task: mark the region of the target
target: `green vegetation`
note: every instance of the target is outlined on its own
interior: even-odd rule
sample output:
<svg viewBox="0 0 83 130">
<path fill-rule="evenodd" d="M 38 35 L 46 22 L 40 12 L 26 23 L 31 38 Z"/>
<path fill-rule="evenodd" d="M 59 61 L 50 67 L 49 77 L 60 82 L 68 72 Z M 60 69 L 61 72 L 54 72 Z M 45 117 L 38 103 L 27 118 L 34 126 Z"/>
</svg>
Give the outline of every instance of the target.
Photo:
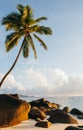
<svg viewBox="0 0 83 130">
<path fill-rule="evenodd" d="M 31 47 L 34 53 L 35 58 L 37 58 L 37 54 L 33 39 L 33 37 L 38 40 L 41 45 L 42 45 L 44 49 L 47 49 L 47 47 L 43 40 L 36 34 L 38 34 L 43 35 L 41 34 L 50 35 L 52 34 L 52 30 L 48 27 L 42 26 L 40 26 L 37 24 L 43 20 L 47 20 L 47 18 L 45 17 L 41 17 L 37 19 L 34 19 L 33 15 L 33 11 L 29 5 L 25 6 L 19 4 L 17 7 L 18 11 L 19 12 L 13 12 L 8 15 L 2 19 L 2 25 L 5 25 L 6 29 L 6 31 L 11 31 L 9 35 L 6 36 L 5 45 L 6 50 L 7 52 L 9 51 L 17 45 L 18 45 L 18 44 L 22 37 L 23 39 L 23 40 L 18 53 L 16 58 L 13 64 L 7 73 L 5 74 L 0 83 L 0 88 L 2 84 L 9 73 L 11 72 L 15 65 L 22 51 L 22 53 L 24 58 L 27 58 L 29 54 L 30 47 Z"/>
</svg>

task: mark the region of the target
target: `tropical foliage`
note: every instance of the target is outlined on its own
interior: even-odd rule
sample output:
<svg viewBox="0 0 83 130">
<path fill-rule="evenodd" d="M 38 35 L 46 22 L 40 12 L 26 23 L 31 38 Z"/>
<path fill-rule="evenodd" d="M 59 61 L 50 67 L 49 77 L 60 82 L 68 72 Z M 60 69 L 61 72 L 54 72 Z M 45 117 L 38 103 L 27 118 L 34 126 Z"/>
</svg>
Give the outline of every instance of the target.
<svg viewBox="0 0 83 130">
<path fill-rule="evenodd" d="M 37 19 L 34 19 L 33 11 L 32 9 L 29 5 L 25 6 L 18 4 L 20 5 L 17 5 L 18 12 L 13 12 L 8 15 L 2 19 L 2 25 L 5 25 L 6 29 L 6 31 L 10 31 L 10 34 L 6 36 L 5 45 L 5 47 L 7 52 L 11 50 L 13 48 L 20 43 L 21 38 L 23 38 L 23 40 L 17 56 L 11 68 L 10 69 L 5 75 L 2 79 L 0 83 L 0 87 L 7 76 L 11 71 L 14 67 L 18 59 L 21 52 L 22 52 L 24 58 L 27 58 L 29 55 L 30 49 L 31 47 L 34 53 L 35 58 L 37 58 L 37 54 L 36 49 L 34 43 L 34 38 L 42 45 L 44 49 L 47 49 L 47 47 L 45 43 L 39 36 L 39 34 L 41 35 L 45 34 L 46 35 L 51 35 L 52 33 L 52 32 L 51 28 L 43 26 L 40 26 L 39 23 L 44 20 L 48 20 L 47 19 L 46 17 L 41 17 Z"/>
</svg>

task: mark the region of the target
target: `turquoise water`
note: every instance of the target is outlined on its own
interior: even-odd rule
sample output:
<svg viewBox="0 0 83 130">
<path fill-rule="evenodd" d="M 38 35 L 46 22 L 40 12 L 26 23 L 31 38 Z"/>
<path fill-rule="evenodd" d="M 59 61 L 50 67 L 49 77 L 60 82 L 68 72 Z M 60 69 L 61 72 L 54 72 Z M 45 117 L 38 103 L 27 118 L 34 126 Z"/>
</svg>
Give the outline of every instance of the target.
<svg viewBox="0 0 83 130">
<path fill-rule="evenodd" d="M 43 97 L 29 96 L 22 96 L 21 94 L 20 98 L 22 98 L 22 99 L 27 101 L 28 102 L 33 101 L 31 100 L 36 100 L 41 98 L 45 98 L 45 99 L 54 103 L 60 104 L 62 109 L 63 108 L 65 108 L 63 107 L 68 106 L 71 108 L 69 109 L 76 108 L 83 111 L 83 96 L 61 96 L 47 97 Z"/>
</svg>

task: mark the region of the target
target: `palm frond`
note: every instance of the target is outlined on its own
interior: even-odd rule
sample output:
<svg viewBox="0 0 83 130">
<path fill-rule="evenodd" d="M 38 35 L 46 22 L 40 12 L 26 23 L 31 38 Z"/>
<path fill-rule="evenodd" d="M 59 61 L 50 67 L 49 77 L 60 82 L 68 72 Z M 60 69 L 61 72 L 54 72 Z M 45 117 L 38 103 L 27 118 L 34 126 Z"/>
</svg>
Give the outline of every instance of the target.
<svg viewBox="0 0 83 130">
<path fill-rule="evenodd" d="M 23 46 L 22 53 L 24 58 L 27 58 L 29 55 L 29 42 L 27 38 L 25 37 L 23 41 Z"/>
<path fill-rule="evenodd" d="M 20 35 L 14 32 L 14 33 L 9 34 L 11 35 L 7 35 L 5 43 L 5 47 L 7 52 L 9 51 L 13 48 L 15 48 L 13 47 L 17 45 L 20 38 Z"/>
<path fill-rule="evenodd" d="M 38 23 L 33 19 L 29 21 L 28 25 L 29 27 L 34 26 Z"/>
<path fill-rule="evenodd" d="M 28 26 L 27 29 L 28 29 L 30 33 L 34 32 L 38 29 L 38 25 L 34 25 L 32 26 Z"/>
<path fill-rule="evenodd" d="M 36 48 L 35 48 L 33 40 L 30 34 L 27 36 L 27 37 L 29 41 L 31 47 L 34 53 L 35 58 L 37 58 L 37 55 Z"/>
<path fill-rule="evenodd" d="M 39 26 L 35 31 L 40 34 L 51 35 L 52 35 L 52 31 L 51 28 L 42 26 Z"/>
<path fill-rule="evenodd" d="M 43 40 L 42 40 L 35 34 L 33 34 L 35 38 L 39 41 L 45 50 L 47 50 L 47 47 Z"/>
<path fill-rule="evenodd" d="M 20 4 L 18 4 L 17 7 L 18 11 L 22 14 L 23 14 L 23 10 L 24 6 Z"/>
<path fill-rule="evenodd" d="M 23 10 L 22 21 L 25 21 L 26 20 L 28 16 L 28 12 L 27 7 L 24 7 Z"/>
<path fill-rule="evenodd" d="M 45 17 L 41 17 L 35 20 L 33 19 L 29 22 L 29 26 L 37 24 L 37 23 L 42 21 L 43 20 L 47 20 L 47 18 Z"/>
<path fill-rule="evenodd" d="M 29 47 L 31 46 L 32 49 L 34 53 L 35 59 L 37 56 L 37 55 L 33 40 L 31 36 L 32 32 L 34 36 L 38 41 L 39 41 L 44 48 L 45 49 L 47 49 L 47 47 L 43 40 L 36 35 L 37 33 L 40 34 L 51 35 L 52 33 L 52 32 L 51 28 L 43 26 L 39 26 L 38 23 L 39 22 L 41 22 L 43 20 L 47 20 L 47 18 L 46 17 L 42 17 L 38 18 L 35 20 L 33 17 L 33 11 L 31 7 L 29 5 L 25 6 L 24 6 L 20 4 L 19 5 L 18 3 L 17 8 L 19 12 L 13 12 L 8 15 L 5 17 L 3 17 L 2 21 L 2 25 L 5 25 L 6 27 L 7 32 L 9 30 L 13 30 L 15 31 L 6 37 L 6 41 L 4 42 L 6 42 L 5 47 L 6 45 L 6 51 L 8 51 L 12 49 L 16 44 L 17 46 L 18 40 L 19 40 L 21 36 L 25 37 L 23 41 L 24 44 L 23 49 L 23 55 L 25 58 L 28 57 L 29 53 Z"/>
<path fill-rule="evenodd" d="M 29 24 L 33 19 L 33 11 L 29 5 L 28 5 L 23 8 L 23 9 L 22 22 L 24 22 L 24 24 Z"/>
<path fill-rule="evenodd" d="M 17 28 L 15 29 L 20 28 L 21 24 L 20 20 L 21 18 L 19 14 L 14 12 L 13 12 L 11 13 L 5 17 L 3 17 L 2 21 L 2 25 L 5 25 L 6 26 L 6 30 L 9 30 L 13 28 L 13 29 Z"/>
<path fill-rule="evenodd" d="M 43 20 L 47 20 L 47 17 L 41 17 L 35 20 L 37 22 L 41 22 Z"/>
<path fill-rule="evenodd" d="M 33 17 L 33 12 L 32 8 L 28 5 L 26 7 L 28 12 L 28 16 L 32 21 Z"/>
</svg>

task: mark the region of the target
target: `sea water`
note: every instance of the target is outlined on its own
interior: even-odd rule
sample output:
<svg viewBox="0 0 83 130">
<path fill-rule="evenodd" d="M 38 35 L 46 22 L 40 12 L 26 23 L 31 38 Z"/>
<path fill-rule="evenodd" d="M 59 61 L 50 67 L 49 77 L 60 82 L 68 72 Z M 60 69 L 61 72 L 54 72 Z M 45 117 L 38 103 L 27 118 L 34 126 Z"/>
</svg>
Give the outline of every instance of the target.
<svg viewBox="0 0 83 130">
<path fill-rule="evenodd" d="M 37 100 L 41 98 L 44 98 L 49 101 L 55 103 L 60 104 L 61 108 L 65 108 L 63 107 L 68 106 L 70 109 L 75 108 L 79 109 L 79 110 L 83 111 L 83 96 L 54 96 L 46 97 L 42 96 L 44 97 L 40 96 L 42 97 L 38 96 L 27 96 L 21 95 L 20 98 L 27 101 L 28 102 L 35 100 Z"/>
</svg>

